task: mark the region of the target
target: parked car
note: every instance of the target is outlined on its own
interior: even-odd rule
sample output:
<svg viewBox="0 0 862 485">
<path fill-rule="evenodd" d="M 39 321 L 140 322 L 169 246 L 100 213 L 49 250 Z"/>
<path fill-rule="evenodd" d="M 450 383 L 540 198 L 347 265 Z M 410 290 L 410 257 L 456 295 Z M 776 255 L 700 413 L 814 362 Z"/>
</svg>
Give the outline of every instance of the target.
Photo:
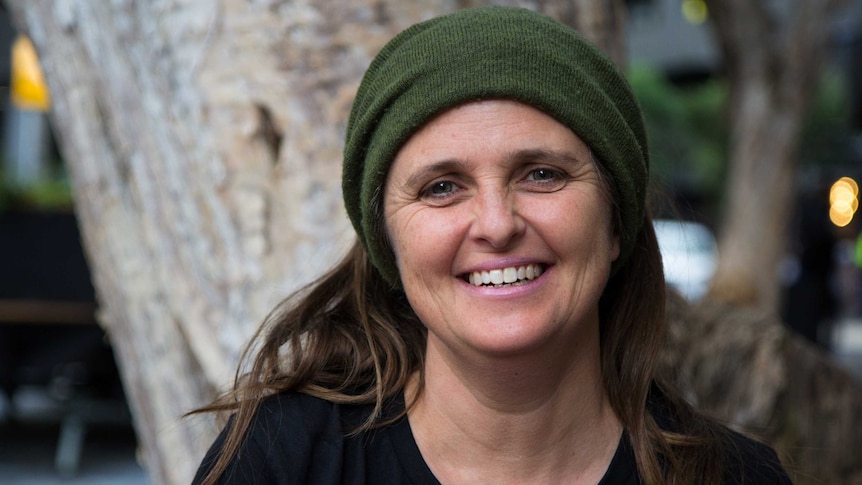
<svg viewBox="0 0 862 485">
<path fill-rule="evenodd" d="M 662 219 L 653 221 L 663 261 L 666 281 L 688 299 L 693 301 L 702 298 L 705 294 L 716 267 L 717 253 L 717 245 L 714 235 L 705 225 L 696 222 Z"/>
</svg>

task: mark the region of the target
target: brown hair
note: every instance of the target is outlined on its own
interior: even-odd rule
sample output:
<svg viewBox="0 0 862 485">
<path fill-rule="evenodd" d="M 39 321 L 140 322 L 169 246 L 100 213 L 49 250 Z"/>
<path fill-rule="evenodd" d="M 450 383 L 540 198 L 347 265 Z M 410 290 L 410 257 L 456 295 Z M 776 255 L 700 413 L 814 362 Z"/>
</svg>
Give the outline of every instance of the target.
<svg viewBox="0 0 862 485">
<path fill-rule="evenodd" d="M 600 301 L 602 378 L 611 404 L 628 432 L 642 480 L 648 484 L 723 483 L 724 455 L 722 444 L 727 442 L 725 428 L 697 413 L 656 371 L 659 352 L 664 339 L 666 291 L 661 259 L 655 233 L 648 214 L 637 237 L 634 251 L 628 263 L 609 282 Z M 651 399 L 664 399 L 675 429 L 661 430 L 646 404 Z"/>
<path fill-rule="evenodd" d="M 386 282 L 372 264 L 358 241 L 332 270 L 284 301 L 269 315 L 253 341 L 261 341 L 248 374 L 237 375 L 234 390 L 213 403 L 194 412 L 231 411 L 235 416 L 222 450 L 203 483 L 213 483 L 223 473 L 241 445 L 260 402 L 271 394 L 289 390 L 305 393 L 338 403 L 375 404 L 375 411 L 357 432 L 385 424 L 375 420 L 386 400 L 402 392 L 411 374 L 422 371 L 427 331 L 410 306 L 403 291 Z M 637 236 L 632 257 L 610 280 L 600 301 L 602 376 L 612 406 L 628 432 L 643 483 L 721 483 L 723 478 L 722 427 L 698 414 L 655 374 L 665 321 L 665 285 L 660 252 L 648 213 Z M 676 430 L 661 430 L 647 408 L 648 397 L 657 392 L 668 404 Z M 614 183 L 601 163 L 596 163 L 611 202 L 616 201 Z M 253 348 L 250 344 L 242 360 L 246 359 Z M 614 215 L 617 225 L 619 211 L 615 208 Z"/>
</svg>

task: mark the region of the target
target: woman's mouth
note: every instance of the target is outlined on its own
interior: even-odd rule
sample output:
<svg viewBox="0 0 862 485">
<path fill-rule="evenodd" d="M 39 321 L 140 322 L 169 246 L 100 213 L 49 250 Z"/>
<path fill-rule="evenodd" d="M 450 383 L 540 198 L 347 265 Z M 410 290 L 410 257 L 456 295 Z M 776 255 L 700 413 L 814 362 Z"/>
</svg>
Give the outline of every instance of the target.
<svg viewBox="0 0 862 485">
<path fill-rule="evenodd" d="M 538 278 L 544 270 L 543 266 L 539 264 L 529 264 L 527 265 L 506 267 L 498 269 L 478 271 L 472 272 L 465 275 L 465 280 L 472 285 L 477 286 L 489 286 L 500 287 L 508 285 L 517 285 Z"/>
</svg>

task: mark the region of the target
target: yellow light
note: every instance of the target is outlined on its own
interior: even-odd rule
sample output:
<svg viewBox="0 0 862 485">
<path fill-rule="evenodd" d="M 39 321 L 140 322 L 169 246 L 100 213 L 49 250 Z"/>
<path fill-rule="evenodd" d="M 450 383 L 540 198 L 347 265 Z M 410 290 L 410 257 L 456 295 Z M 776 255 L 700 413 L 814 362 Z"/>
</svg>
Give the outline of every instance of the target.
<svg viewBox="0 0 862 485">
<path fill-rule="evenodd" d="M 852 191 L 854 196 L 858 196 L 859 192 L 859 187 L 855 180 L 849 177 L 841 177 L 836 183 L 840 182 L 849 186 Z"/>
<path fill-rule="evenodd" d="M 12 55 L 10 100 L 15 107 L 26 110 L 47 111 L 50 106 L 50 97 L 39 62 L 35 48 L 29 38 L 19 35 L 14 42 L 12 48 Z"/>
<path fill-rule="evenodd" d="M 856 196 L 848 186 L 844 185 L 840 185 L 839 186 L 837 182 L 832 188 L 830 192 L 830 204 L 844 203 L 848 203 L 852 200 L 856 200 Z"/>
<path fill-rule="evenodd" d="M 707 6 L 704 0 L 683 0 L 681 7 L 683 17 L 690 23 L 697 25 L 704 23 L 707 19 L 708 15 L 708 11 Z"/>
<path fill-rule="evenodd" d="M 848 210 L 842 211 L 835 207 L 831 207 L 830 210 L 830 219 L 833 224 L 839 227 L 845 227 L 852 221 L 853 217 L 853 212 Z"/>
<path fill-rule="evenodd" d="M 859 206 L 859 187 L 855 180 L 849 177 L 842 177 L 834 183 L 830 189 L 829 199 L 830 201 L 830 219 L 832 223 L 839 227 L 843 227 L 849 224 L 852 220 Z"/>
<path fill-rule="evenodd" d="M 846 212 L 855 213 L 858 208 L 858 200 L 854 198 L 852 199 L 842 199 L 835 202 L 830 206 L 836 210 L 842 212 Z"/>
</svg>

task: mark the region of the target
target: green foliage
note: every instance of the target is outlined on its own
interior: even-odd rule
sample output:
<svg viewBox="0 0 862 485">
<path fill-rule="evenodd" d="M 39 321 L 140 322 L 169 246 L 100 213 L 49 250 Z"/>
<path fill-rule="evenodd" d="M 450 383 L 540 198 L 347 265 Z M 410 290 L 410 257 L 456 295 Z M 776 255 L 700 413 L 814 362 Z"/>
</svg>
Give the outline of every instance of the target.
<svg viewBox="0 0 862 485">
<path fill-rule="evenodd" d="M 21 211 L 56 211 L 63 212 L 72 210 L 73 206 L 71 186 L 67 177 L 55 177 L 47 178 L 38 182 L 24 186 L 17 186 L 9 184 L 0 172 L 0 212 L 12 210 Z"/>
<path fill-rule="evenodd" d="M 679 86 L 673 84 L 660 72 L 647 66 L 633 66 L 629 73 L 629 80 L 642 106 L 650 142 L 652 179 L 672 194 L 685 195 L 697 194 L 707 206 L 716 205 L 723 191 L 727 165 L 729 136 L 726 122 L 727 84 L 723 79 L 713 78 L 698 84 Z M 804 124 L 799 146 L 799 160 L 802 167 L 827 167 L 846 166 L 852 154 L 849 96 L 842 77 L 832 71 L 822 76 Z"/>
<path fill-rule="evenodd" d="M 725 126 L 724 108 L 727 95 L 727 89 L 724 81 L 713 79 L 697 85 L 682 87 L 673 86 L 659 71 L 646 66 L 634 66 L 629 73 L 629 79 L 642 107 L 650 141 L 651 171 L 652 177 L 672 191 L 693 191 L 715 197 L 722 189 L 727 157 L 727 130 Z"/>
<path fill-rule="evenodd" d="M 819 85 L 803 127 L 800 149 L 800 163 L 804 166 L 835 167 L 845 166 L 852 156 L 851 105 L 849 93 L 843 78 L 834 71 L 826 71 L 821 77 Z"/>
</svg>

